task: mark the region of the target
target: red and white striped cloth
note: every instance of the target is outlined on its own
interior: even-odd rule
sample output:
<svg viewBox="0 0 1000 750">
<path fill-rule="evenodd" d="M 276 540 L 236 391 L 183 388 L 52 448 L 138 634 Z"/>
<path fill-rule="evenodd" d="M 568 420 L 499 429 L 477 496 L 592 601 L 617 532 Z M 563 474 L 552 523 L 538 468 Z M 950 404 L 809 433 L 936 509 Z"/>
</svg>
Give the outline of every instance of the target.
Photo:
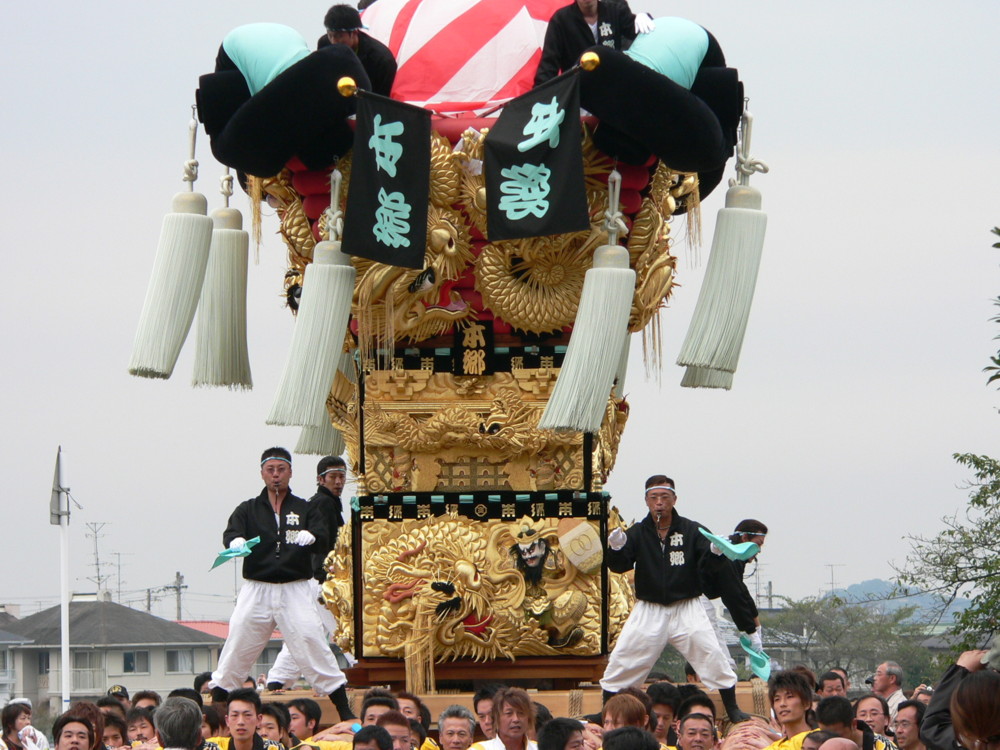
<svg viewBox="0 0 1000 750">
<path fill-rule="evenodd" d="M 506 101 L 530 90 L 541 52 L 547 22 L 558 8 L 568 4 L 568 0 L 379 0 L 364 11 L 363 22 L 369 29 L 369 34 L 387 45 L 399 64 L 391 97 L 440 112 L 459 113 L 480 110 Z"/>
</svg>

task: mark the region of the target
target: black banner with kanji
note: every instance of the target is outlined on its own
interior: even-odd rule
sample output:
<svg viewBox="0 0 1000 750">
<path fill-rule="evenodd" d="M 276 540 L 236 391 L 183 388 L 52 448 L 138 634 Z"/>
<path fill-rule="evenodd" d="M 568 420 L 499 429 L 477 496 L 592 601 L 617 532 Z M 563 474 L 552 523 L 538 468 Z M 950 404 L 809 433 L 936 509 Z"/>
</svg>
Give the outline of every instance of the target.
<svg viewBox="0 0 1000 750">
<path fill-rule="evenodd" d="M 579 108 L 579 83 L 578 70 L 556 78 L 509 102 L 485 139 L 485 171 L 487 198 L 488 237 L 491 242 L 579 231 L 589 228 L 589 213 L 584 183 Z"/>
<path fill-rule="evenodd" d="M 431 113 L 427 110 L 367 92 L 359 92 L 350 184 L 344 226 L 343 249 L 345 253 L 396 266 L 417 269 L 423 268 L 426 238 L 430 175 L 430 149 Z"/>
</svg>

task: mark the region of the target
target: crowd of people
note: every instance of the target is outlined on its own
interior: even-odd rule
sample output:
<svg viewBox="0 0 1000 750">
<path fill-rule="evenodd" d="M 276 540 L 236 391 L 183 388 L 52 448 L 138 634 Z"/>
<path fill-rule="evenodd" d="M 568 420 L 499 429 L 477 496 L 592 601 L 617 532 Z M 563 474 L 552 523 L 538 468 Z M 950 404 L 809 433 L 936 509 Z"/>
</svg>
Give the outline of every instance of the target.
<svg viewBox="0 0 1000 750">
<path fill-rule="evenodd" d="M 802 665 L 773 674 L 767 686 L 770 711 L 734 723 L 717 714 L 716 702 L 698 684 L 661 681 L 643 687 L 628 687 L 607 698 L 599 715 L 554 716 L 544 704 L 544 695 L 508 685 L 488 684 L 476 691 L 468 704 L 454 703 L 434 717 L 418 695 L 375 687 L 361 694 L 359 717 L 323 726 L 321 705 L 310 698 L 297 697 L 282 703 L 282 691 L 261 689 L 248 676 L 245 686 L 229 692 L 227 704 L 204 703 L 210 674 L 199 675 L 193 687 L 176 689 L 166 698 L 146 689 L 131 696 L 124 686 L 116 685 L 95 702 L 79 701 L 54 721 L 51 747 L 55 750 L 111 750 L 128 745 L 136 750 L 418 750 L 780 750 L 998 750 L 1000 746 L 1000 675 L 986 650 L 963 653 L 935 686 L 921 685 L 905 693 L 900 668 L 892 661 L 880 665 L 871 683 L 872 691 L 857 695 L 844 671 L 836 668 L 818 677 Z M 47 735 L 32 726 L 32 708 L 29 701 L 15 699 L 3 708 L 1 750 L 49 750 Z"/>
</svg>

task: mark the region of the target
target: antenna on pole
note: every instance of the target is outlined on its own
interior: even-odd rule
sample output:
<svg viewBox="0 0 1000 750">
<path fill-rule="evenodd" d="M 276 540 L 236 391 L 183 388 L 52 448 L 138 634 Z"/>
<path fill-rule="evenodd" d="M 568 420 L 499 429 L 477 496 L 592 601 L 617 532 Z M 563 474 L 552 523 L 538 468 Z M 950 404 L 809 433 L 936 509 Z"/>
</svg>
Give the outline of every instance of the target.
<svg viewBox="0 0 1000 750">
<path fill-rule="evenodd" d="M 71 675 L 69 639 L 69 537 L 68 530 L 70 515 L 70 505 L 69 488 L 63 485 L 61 458 L 61 445 L 57 451 L 50 502 L 50 523 L 60 527 L 60 615 L 61 649 L 60 664 L 62 713 L 70 708 L 70 679 Z"/>
<path fill-rule="evenodd" d="M 100 532 L 108 525 L 106 522 L 90 522 L 85 525 L 90 531 L 86 536 L 94 539 L 94 560 L 95 576 L 87 578 L 97 586 L 98 594 L 98 600 L 101 600 L 101 596 L 105 589 L 105 582 L 111 577 L 107 575 L 101 576 L 101 562 L 99 552 L 99 540 L 106 535 Z"/>
</svg>

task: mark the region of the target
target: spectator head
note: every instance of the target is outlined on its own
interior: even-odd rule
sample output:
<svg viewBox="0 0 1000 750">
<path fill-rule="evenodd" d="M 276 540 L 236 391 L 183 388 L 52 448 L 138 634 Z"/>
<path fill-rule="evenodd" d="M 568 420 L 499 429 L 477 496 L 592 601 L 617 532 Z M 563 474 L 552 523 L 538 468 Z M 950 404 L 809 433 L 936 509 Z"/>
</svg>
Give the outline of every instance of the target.
<svg viewBox="0 0 1000 750">
<path fill-rule="evenodd" d="M 646 691 L 652 703 L 652 710 L 656 720 L 656 729 L 655 734 L 661 743 L 665 742 L 667 731 L 678 711 L 681 701 L 680 693 L 676 686 L 668 682 L 656 682 L 649 686 Z"/>
<path fill-rule="evenodd" d="M 131 706 L 128 689 L 124 685 L 116 684 L 110 687 L 107 692 L 106 695 L 116 698 L 120 701 L 127 711 Z"/>
<path fill-rule="evenodd" d="M 132 707 L 137 708 L 144 708 L 152 712 L 161 705 L 162 700 L 160 695 L 156 692 L 151 690 L 138 691 L 133 697 L 132 702 Z"/>
<path fill-rule="evenodd" d="M 933 688 L 923 688 L 916 691 L 912 699 L 922 702 L 925 706 L 929 704 L 933 695 Z"/>
<path fill-rule="evenodd" d="M 715 746 L 717 738 L 715 723 L 702 713 L 691 713 L 681 719 L 678 728 L 678 749 L 683 750 L 710 750 Z"/>
<path fill-rule="evenodd" d="M 387 730 L 382 727 L 373 725 L 363 727 L 354 735 L 353 742 L 353 750 L 393 750 L 393 741 Z"/>
<path fill-rule="evenodd" d="M 114 748 L 121 747 L 126 744 L 127 732 L 127 726 L 124 718 L 113 712 L 109 712 L 104 714 L 104 725 L 103 742 L 107 747 Z"/>
<path fill-rule="evenodd" d="M 296 698 L 287 703 L 290 718 L 288 730 L 300 740 L 304 740 L 313 736 L 318 730 L 319 723 L 322 717 L 322 709 L 316 701 L 306 698 Z"/>
<path fill-rule="evenodd" d="M 193 682 L 193 688 L 200 693 L 204 694 L 209 692 L 208 684 L 212 678 L 212 672 L 203 672 L 196 676 Z"/>
<path fill-rule="evenodd" d="M 794 669 L 778 672 L 771 676 L 769 683 L 769 699 L 777 720 L 784 725 L 794 725 L 804 721 L 806 713 L 812 706 L 813 688 L 815 680 L 806 676 L 800 671 Z"/>
<path fill-rule="evenodd" d="M 496 693 L 493 700 L 492 721 L 496 735 L 507 743 L 517 741 L 533 732 L 535 723 L 535 713 L 533 703 L 525 690 L 515 687 L 504 687 Z"/>
<path fill-rule="evenodd" d="M 844 679 L 845 689 L 849 691 L 851 686 L 850 680 L 846 670 L 840 667 L 832 667 L 829 671 L 835 672 L 841 675 Z"/>
<path fill-rule="evenodd" d="M 875 733 L 885 735 L 890 714 L 888 704 L 884 697 L 871 693 L 860 698 L 854 703 L 855 717 L 867 723 Z"/>
<path fill-rule="evenodd" d="M 4 706 L 0 715 L 0 720 L 4 736 L 15 734 L 31 722 L 31 718 L 32 710 L 30 706 L 24 703 L 16 702 L 12 702 Z"/>
<path fill-rule="evenodd" d="M 73 715 L 87 720 L 94 730 L 94 737 L 92 748 L 94 749 L 103 747 L 104 716 L 94 702 L 86 701 L 77 701 L 71 705 L 69 712 Z"/>
<path fill-rule="evenodd" d="M 634 727 L 625 727 L 603 734 L 603 750 L 659 750 L 659 744 L 655 737 L 650 732 Z"/>
<path fill-rule="evenodd" d="M 834 737 L 826 741 L 820 746 L 820 750 L 860 750 L 859 746 L 852 740 L 840 737 Z"/>
<path fill-rule="evenodd" d="M 839 736 L 832 732 L 823 730 L 818 730 L 807 734 L 803 739 L 802 750 L 817 750 L 827 740 Z"/>
<path fill-rule="evenodd" d="M 700 713 L 706 715 L 711 716 L 713 723 L 716 719 L 716 710 L 714 702 L 709 698 L 707 694 L 701 691 L 697 691 L 682 701 L 677 713 L 677 718 L 682 718 L 692 713 Z"/>
<path fill-rule="evenodd" d="M 181 697 L 186 698 L 196 703 L 200 709 L 204 704 L 203 699 L 200 693 L 192 688 L 182 688 L 184 687 L 171 690 L 168 695 L 168 699 L 171 697 Z"/>
<path fill-rule="evenodd" d="M 419 719 L 408 718 L 410 728 L 411 748 L 421 748 L 428 735 L 427 730 Z"/>
<path fill-rule="evenodd" d="M 122 702 L 118 699 L 109 695 L 101 696 L 95 703 L 105 717 L 111 713 L 118 716 L 124 721 L 126 714 L 126 709 Z"/>
<path fill-rule="evenodd" d="M 900 703 L 897 707 L 896 717 L 892 722 L 895 738 L 895 742 L 899 750 L 918 750 L 921 744 L 919 733 L 920 726 L 927 708 L 923 703 L 913 700 L 908 700 Z"/>
<path fill-rule="evenodd" d="M 86 750 L 94 745 L 95 739 L 95 731 L 93 726 L 86 718 L 67 712 L 57 718 L 53 726 L 52 732 L 54 740 L 54 750 Z"/>
<path fill-rule="evenodd" d="M 582 731 L 583 727 L 579 720 L 559 717 L 551 719 L 539 730 L 537 736 L 538 750 L 584 750 L 584 741 Z"/>
<path fill-rule="evenodd" d="M 378 718 L 383 714 L 389 711 L 399 711 L 399 704 L 395 697 L 388 691 L 380 689 L 373 689 L 366 692 L 361 711 L 362 724 L 366 726 L 372 725 L 376 725 Z"/>
<path fill-rule="evenodd" d="M 533 700 L 533 706 L 535 710 L 535 718 L 534 731 L 531 737 L 536 738 L 538 733 L 544 726 L 547 723 L 553 719 L 552 714 L 548 707 L 541 703 Z"/>
<path fill-rule="evenodd" d="M 398 710 L 388 710 L 380 715 L 377 719 L 376 725 L 385 729 L 389 734 L 392 740 L 392 750 L 411 750 L 412 742 L 410 732 L 410 728 L 409 719 Z"/>
<path fill-rule="evenodd" d="M 651 699 L 647 693 L 639 687 L 631 686 L 618 691 L 618 695 L 630 695 L 638 699 L 643 705 L 647 713 L 647 724 L 644 728 L 653 731 L 656 725 L 656 718 L 652 708 L 653 704 Z"/>
<path fill-rule="evenodd" d="M 1000 744 L 1000 673 L 989 669 L 970 673 L 960 682 L 952 695 L 950 709 L 956 739 L 966 748 L 973 750 L 995 750 Z"/>
<path fill-rule="evenodd" d="M 154 716 L 156 729 L 162 746 L 166 748 L 182 748 L 186 750 L 198 750 L 203 742 L 201 730 L 202 717 L 200 706 L 188 697 L 175 696 L 168 698 L 156 711 Z"/>
<path fill-rule="evenodd" d="M 834 695 L 821 699 L 816 709 L 817 720 L 821 729 L 841 737 L 850 738 L 853 734 L 853 727 L 854 711 L 847 697 Z"/>
<path fill-rule="evenodd" d="M 396 694 L 396 698 L 399 706 L 399 711 L 405 715 L 408 719 L 415 719 L 424 724 L 425 731 L 429 728 L 430 722 L 430 716 L 429 711 L 419 697 L 412 693 L 405 691 L 401 691 Z"/>
<path fill-rule="evenodd" d="M 155 736 L 155 724 L 152 712 L 145 708 L 139 707 L 133 707 L 127 712 L 126 720 L 128 739 L 129 743 L 136 742 L 144 742 L 152 740 Z"/>
<path fill-rule="evenodd" d="M 439 717 L 438 724 L 439 742 L 443 750 L 466 750 L 471 744 L 474 737 L 476 720 L 472 713 L 466 707 L 459 705 L 451 705 L 444 710 Z"/>
<path fill-rule="evenodd" d="M 648 712 L 640 700 L 633 696 L 619 693 L 610 698 L 604 706 L 603 711 L 603 723 L 604 731 L 609 732 L 627 726 L 631 726 L 646 730 L 648 724 Z"/>
<path fill-rule="evenodd" d="M 233 740 L 240 742 L 250 741 L 257 730 L 259 723 L 262 704 L 260 697 L 255 689 L 247 688 L 240 688 L 229 693 L 226 717 L 226 722 Z"/>
<path fill-rule="evenodd" d="M 500 690 L 502 686 L 498 684 L 492 683 L 480 687 L 473 696 L 474 711 L 477 717 L 480 728 L 487 739 L 493 739 L 495 735 L 492 718 L 493 700 L 496 693 Z"/>
<path fill-rule="evenodd" d="M 210 737 L 218 736 L 220 731 L 221 723 L 217 710 L 214 706 L 202 706 L 202 714 L 203 718 L 202 725 L 202 729 L 203 739 L 207 740 Z"/>
<path fill-rule="evenodd" d="M 887 697 L 902 687 L 903 671 L 899 664 L 893 661 L 885 661 L 877 667 L 872 680 L 872 691 L 877 694 L 883 697 Z"/>
<path fill-rule="evenodd" d="M 283 743 L 288 732 L 290 718 L 288 710 L 280 704 L 275 703 L 262 704 L 260 712 L 260 720 L 258 726 L 257 733 L 266 739 L 279 743 Z"/>
<path fill-rule="evenodd" d="M 819 678 L 817 685 L 817 693 L 822 698 L 832 696 L 846 696 L 846 685 L 844 679 L 839 673 L 832 671 L 828 671 Z"/>
</svg>

